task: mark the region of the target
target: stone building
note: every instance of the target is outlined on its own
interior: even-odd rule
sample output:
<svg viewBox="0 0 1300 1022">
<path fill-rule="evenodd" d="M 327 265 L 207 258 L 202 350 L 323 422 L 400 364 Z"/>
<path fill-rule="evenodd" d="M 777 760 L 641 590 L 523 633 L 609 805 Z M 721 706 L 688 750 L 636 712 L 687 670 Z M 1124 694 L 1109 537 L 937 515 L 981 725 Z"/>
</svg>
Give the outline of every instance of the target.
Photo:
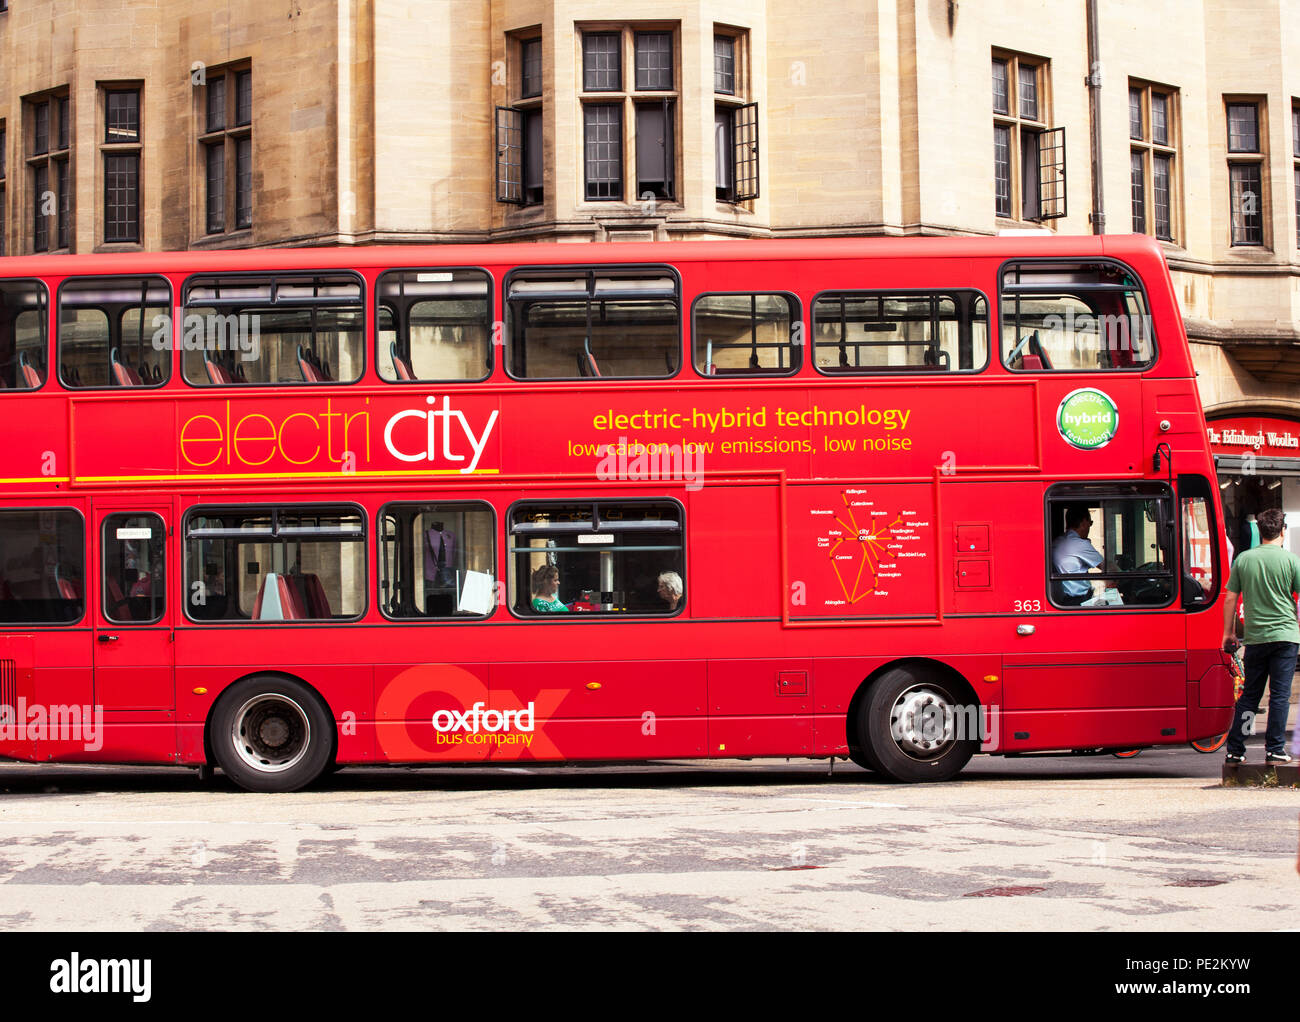
<svg viewBox="0 0 1300 1022">
<path fill-rule="evenodd" d="M 1233 436 L 1283 429 L 1300 407 L 1300 5 L 1281 0 L 1187 0 L 1141 6 L 1119 0 L 864 0 L 860 3 L 542 0 L 17 0 L 0 15 L 0 233 L 6 253 L 503 240 L 559 241 L 986 233 L 1030 226 L 1065 233 L 1144 231 L 1163 240 L 1196 356 L 1208 418 L 1235 417 Z M 1224 488 L 1240 516 L 1263 499 L 1300 510 L 1300 459 L 1269 458 L 1266 478 L 1235 477 L 1249 446 L 1226 451 Z"/>
</svg>

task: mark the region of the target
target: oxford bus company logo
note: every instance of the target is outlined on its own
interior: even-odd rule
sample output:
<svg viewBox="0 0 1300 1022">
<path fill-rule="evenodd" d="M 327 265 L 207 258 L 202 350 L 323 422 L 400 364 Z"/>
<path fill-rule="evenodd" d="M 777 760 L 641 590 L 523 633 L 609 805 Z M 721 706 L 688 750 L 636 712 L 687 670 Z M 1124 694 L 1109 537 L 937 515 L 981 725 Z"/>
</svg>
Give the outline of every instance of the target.
<svg viewBox="0 0 1300 1022">
<path fill-rule="evenodd" d="M 432 717 L 432 726 L 437 733 L 436 742 L 440 745 L 518 745 L 531 746 L 533 738 L 535 705 L 531 700 L 525 708 L 510 710 L 486 709 L 484 701 L 474 702 L 470 709 L 461 711 L 445 709 L 435 712 Z"/>
<path fill-rule="evenodd" d="M 16 704 L 0 704 L 0 742 L 51 741 L 68 741 L 81 742 L 86 752 L 97 752 L 103 747 L 103 707 L 99 705 L 58 705 L 28 704 L 25 697 L 18 697 Z"/>
<path fill-rule="evenodd" d="M 1117 434 L 1119 419 L 1118 407 L 1106 393 L 1094 388 L 1081 388 L 1068 393 L 1060 403 L 1057 415 L 1057 427 L 1062 438 L 1073 447 L 1083 450 L 1097 450 L 1108 444 Z"/>
</svg>

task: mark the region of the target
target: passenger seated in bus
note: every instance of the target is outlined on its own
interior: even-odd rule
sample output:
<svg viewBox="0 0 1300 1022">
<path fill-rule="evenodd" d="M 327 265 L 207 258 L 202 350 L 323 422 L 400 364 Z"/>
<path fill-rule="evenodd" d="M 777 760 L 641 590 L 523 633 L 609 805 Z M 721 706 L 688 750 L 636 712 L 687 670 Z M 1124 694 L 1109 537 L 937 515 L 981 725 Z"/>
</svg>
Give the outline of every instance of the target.
<svg viewBox="0 0 1300 1022">
<path fill-rule="evenodd" d="M 668 610 L 672 612 L 676 611 L 683 594 L 683 583 L 679 574 L 672 571 L 662 573 L 658 577 L 658 596 L 668 604 Z"/>
<path fill-rule="evenodd" d="M 1104 558 L 1087 539 L 1092 522 L 1089 510 L 1085 506 L 1073 505 L 1066 508 L 1066 531 L 1054 540 L 1052 547 L 1053 566 L 1058 573 L 1081 574 L 1098 567 L 1103 563 Z M 1069 606 L 1080 606 L 1092 596 L 1092 583 L 1081 578 L 1053 582 L 1053 596 L 1056 603 Z"/>
<path fill-rule="evenodd" d="M 570 608 L 558 599 L 559 575 L 557 567 L 548 564 L 537 568 L 531 576 L 531 588 L 533 595 L 531 602 L 532 610 L 540 612 L 567 612 Z"/>
</svg>

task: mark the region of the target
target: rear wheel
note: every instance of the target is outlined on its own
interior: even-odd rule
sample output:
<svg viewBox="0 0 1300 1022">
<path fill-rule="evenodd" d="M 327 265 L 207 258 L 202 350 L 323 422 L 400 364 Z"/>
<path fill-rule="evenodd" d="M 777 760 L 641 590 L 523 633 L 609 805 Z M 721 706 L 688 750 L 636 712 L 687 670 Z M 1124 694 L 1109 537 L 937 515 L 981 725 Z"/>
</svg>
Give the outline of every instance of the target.
<svg viewBox="0 0 1300 1022">
<path fill-rule="evenodd" d="M 863 756 L 871 768 L 895 780 L 906 782 L 941 781 L 950 779 L 963 768 L 977 749 L 980 742 L 959 736 L 958 722 L 967 720 L 962 712 L 964 692 L 952 682 L 934 672 L 899 666 L 883 674 L 859 702 L 857 712 L 857 734 Z"/>
<path fill-rule="evenodd" d="M 1136 757 L 1142 750 L 1139 748 L 1132 748 L 1134 749 L 1120 750 L 1115 751 L 1111 754 L 1116 758 L 1125 759 Z"/>
<path fill-rule="evenodd" d="M 237 683 L 224 693 L 211 715 L 210 742 L 217 764 L 238 786 L 254 792 L 290 792 L 302 788 L 320 776 L 330 762 L 333 749 L 333 722 L 324 704 L 314 692 L 300 682 L 278 677 L 255 677 Z"/>
</svg>

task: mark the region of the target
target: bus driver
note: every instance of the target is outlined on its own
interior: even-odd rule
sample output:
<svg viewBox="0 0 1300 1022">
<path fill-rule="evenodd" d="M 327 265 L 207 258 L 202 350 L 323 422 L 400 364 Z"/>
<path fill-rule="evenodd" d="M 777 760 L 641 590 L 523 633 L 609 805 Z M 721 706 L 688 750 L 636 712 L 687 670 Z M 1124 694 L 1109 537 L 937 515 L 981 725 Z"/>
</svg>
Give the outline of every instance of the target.
<svg viewBox="0 0 1300 1022">
<path fill-rule="evenodd" d="M 1054 540 L 1052 547 L 1053 564 L 1056 572 L 1064 574 L 1081 574 L 1098 567 L 1103 563 L 1104 558 L 1087 539 L 1092 522 L 1089 510 L 1085 506 L 1072 505 L 1066 508 L 1066 531 Z M 1081 606 L 1092 595 L 1092 583 L 1079 579 L 1072 579 L 1053 583 L 1053 595 L 1058 605 Z"/>
</svg>

